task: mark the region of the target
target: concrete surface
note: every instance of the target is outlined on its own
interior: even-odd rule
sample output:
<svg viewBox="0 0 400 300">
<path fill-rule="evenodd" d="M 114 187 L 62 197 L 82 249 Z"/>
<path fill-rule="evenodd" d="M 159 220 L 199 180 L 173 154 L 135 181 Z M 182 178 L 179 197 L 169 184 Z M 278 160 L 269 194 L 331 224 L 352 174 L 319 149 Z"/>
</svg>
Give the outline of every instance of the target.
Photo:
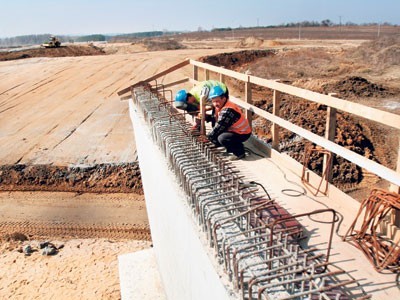
<svg viewBox="0 0 400 300">
<path fill-rule="evenodd" d="M 192 216 L 184 195 L 167 163 L 166 159 L 161 151 L 153 142 L 149 129 L 142 116 L 136 112 L 132 100 L 129 100 L 131 119 L 133 123 L 141 173 L 153 243 L 156 257 L 167 298 L 177 300 L 202 299 L 236 299 L 238 295 L 234 295 L 226 276 L 220 275 L 222 270 L 216 266 L 214 255 L 210 252 L 204 236 L 199 229 Z"/>
<path fill-rule="evenodd" d="M 153 249 L 148 249 L 137 252 L 118 256 L 118 263 L 120 283 L 121 293 L 121 300 L 134 300 L 138 299 L 145 300 L 163 300 L 167 299 L 165 293 L 161 280 Z"/>
</svg>

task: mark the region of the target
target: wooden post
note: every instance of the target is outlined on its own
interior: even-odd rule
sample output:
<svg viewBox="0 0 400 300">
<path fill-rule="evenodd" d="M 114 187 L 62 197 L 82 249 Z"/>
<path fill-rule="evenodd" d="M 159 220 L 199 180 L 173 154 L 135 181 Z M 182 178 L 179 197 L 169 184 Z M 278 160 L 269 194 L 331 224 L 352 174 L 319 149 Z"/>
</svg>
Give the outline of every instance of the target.
<svg viewBox="0 0 400 300">
<path fill-rule="evenodd" d="M 193 79 L 197 81 L 198 81 L 198 67 L 194 65 L 193 68 Z"/>
<path fill-rule="evenodd" d="M 249 104 L 253 104 L 252 101 L 252 95 L 250 79 L 251 72 L 247 70 L 246 74 L 248 77 L 247 82 L 245 82 L 245 102 Z M 250 125 L 251 127 L 252 125 L 252 112 L 246 109 L 246 118 L 247 118 Z"/>
<path fill-rule="evenodd" d="M 204 80 L 209 80 L 210 74 L 209 76 L 210 73 L 208 69 L 204 69 Z"/>
<path fill-rule="evenodd" d="M 334 142 L 336 133 L 336 119 L 337 121 L 336 115 L 337 111 L 335 108 L 331 107 L 328 106 L 327 111 L 326 127 L 325 132 L 325 138 L 333 142 Z M 326 180 L 331 183 L 332 182 L 333 172 L 332 168 L 333 164 L 333 159 L 331 159 L 329 167 L 327 164 L 327 155 L 324 155 L 323 164 L 323 170 L 326 170 L 327 167 L 331 171 L 326 174 Z M 329 96 L 333 96 L 337 94 L 334 93 L 329 93 Z"/>
<path fill-rule="evenodd" d="M 274 123 L 273 122 L 271 130 L 272 136 L 272 148 L 277 151 L 279 152 L 279 142 L 280 144 L 279 135 L 279 130 L 280 132 L 279 125 L 278 125 Z M 278 90 L 273 90 L 273 115 L 279 117 L 280 115 L 280 110 L 281 94 Z"/>
<path fill-rule="evenodd" d="M 219 73 L 219 81 L 223 83 L 225 83 L 225 75 L 221 73 Z M 222 66 L 221 68 L 223 68 Z"/>
</svg>

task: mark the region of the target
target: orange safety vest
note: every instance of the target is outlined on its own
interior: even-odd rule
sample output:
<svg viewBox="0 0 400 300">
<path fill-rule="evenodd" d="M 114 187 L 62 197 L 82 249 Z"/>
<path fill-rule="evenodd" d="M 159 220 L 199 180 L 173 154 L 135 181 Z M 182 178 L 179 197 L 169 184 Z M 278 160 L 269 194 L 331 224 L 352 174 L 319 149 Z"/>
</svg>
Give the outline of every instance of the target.
<svg viewBox="0 0 400 300">
<path fill-rule="evenodd" d="M 240 117 L 238 121 L 237 121 L 229 127 L 227 131 L 239 134 L 248 134 L 252 132 L 252 130 L 247 119 L 245 117 L 240 107 L 228 100 L 227 101 L 220 111 L 216 111 L 216 116 L 217 120 L 219 118 L 219 114 L 222 110 L 230 108 L 234 110 L 240 114 Z"/>
</svg>

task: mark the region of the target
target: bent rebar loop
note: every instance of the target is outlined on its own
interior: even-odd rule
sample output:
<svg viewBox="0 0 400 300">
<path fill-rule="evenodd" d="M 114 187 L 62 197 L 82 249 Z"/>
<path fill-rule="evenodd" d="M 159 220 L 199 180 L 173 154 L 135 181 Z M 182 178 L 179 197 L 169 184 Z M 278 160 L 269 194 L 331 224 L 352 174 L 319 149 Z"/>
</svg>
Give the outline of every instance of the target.
<svg viewBox="0 0 400 300">
<path fill-rule="evenodd" d="M 279 287 L 284 287 L 288 289 L 289 284 L 301 283 L 300 284 L 302 288 L 300 292 L 295 294 L 287 295 L 289 296 L 279 299 L 298 299 L 301 297 L 309 295 L 310 300 L 312 295 L 318 294 L 321 298 L 330 299 L 325 293 L 327 291 L 334 289 L 334 288 L 346 285 L 354 281 L 355 280 L 350 280 L 333 285 L 329 286 L 326 286 L 326 280 L 327 278 L 341 274 L 342 274 L 346 271 L 340 270 L 324 273 L 319 273 L 315 274 L 312 267 L 308 274 L 302 277 L 289 279 L 276 280 L 267 284 L 260 288 L 259 288 L 257 292 L 258 300 L 265 299 L 269 299 L 269 295 L 264 295 L 264 293 L 268 288 L 268 294 L 272 293 L 271 292 L 270 288 Z M 309 287 L 307 291 L 305 291 L 305 287 Z M 339 293 L 336 294 L 340 297 L 342 295 Z M 322 292 L 325 295 L 321 295 Z"/>
<path fill-rule="evenodd" d="M 215 200 L 210 200 L 208 199 L 209 197 L 201 199 L 198 200 L 198 208 L 201 213 L 204 209 L 205 209 L 207 205 L 212 204 L 215 202 L 219 202 Z M 234 185 L 231 185 L 232 188 L 223 190 L 222 192 L 219 192 L 214 196 L 223 195 L 230 192 L 234 192 L 238 195 L 241 195 L 241 191 L 234 189 Z M 219 173 L 222 171 L 218 170 L 219 174 L 225 178 L 231 174 L 223 174 Z"/>
<path fill-rule="evenodd" d="M 193 196 L 191 197 L 195 197 L 199 200 L 194 199 L 193 202 L 194 200 L 196 204 L 196 206 L 198 201 L 201 201 L 201 198 L 206 196 L 211 195 L 215 196 L 219 194 L 220 193 L 230 190 L 233 190 L 233 185 L 226 181 L 221 184 L 211 185 L 209 187 L 208 186 L 206 191 L 193 193 Z"/>
<path fill-rule="evenodd" d="M 203 218 L 203 220 L 209 220 L 215 215 L 212 213 L 218 212 L 220 209 L 223 212 L 227 210 L 229 211 L 231 210 L 226 207 L 230 205 L 235 205 L 242 204 L 246 207 L 249 206 L 248 200 L 243 198 L 241 192 L 234 189 L 235 194 L 229 197 L 230 198 L 219 199 L 215 199 L 204 201 L 204 199 L 200 205 L 199 205 L 201 209 L 200 212 Z M 219 204 L 217 207 L 209 208 L 207 212 L 206 211 L 207 206 L 212 205 L 214 204 Z M 226 201 L 224 200 L 229 200 L 231 199 L 233 201 Z M 256 192 L 256 189 L 253 191 Z M 235 199 L 239 199 L 240 200 L 235 200 Z"/>
<path fill-rule="evenodd" d="M 226 177 L 227 174 L 221 174 L 221 171 L 219 170 L 213 170 L 215 171 L 207 172 L 208 173 L 198 175 L 196 179 L 194 180 L 187 179 L 190 181 L 189 189 L 192 190 L 193 190 L 195 185 L 201 185 L 201 183 L 206 184 L 212 183 L 216 181 L 214 180 L 222 176 Z"/>
<path fill-rule="evenodd" d="M 310 256 L 309 252 L 315 251 L 316 248 L 301 250 L 297 246 L 291 258 L 295 258 L 297 259 L 290 260 L 278 265 L 278 266 L 271 269 L 266 268 L 266 270 L 253 276 L 247 281 L 248 293 L 250 296 L 253 292 L 252 289 L 254 285 L 256 285 L 265 281 L 269 281 L 273 278 L 268 278 L 268 276 L 274 273 L 277 274 L 286 275 L 285 271 L 295 270 L 299 273 L 309 272 L 314 264 L 314 268 L 318 268 L 325 267 L 328 263 L 319 263 L 314 261 L 322 256 L 322 253 L 318 256 Z M 239 288 L 242 288 L 244 292 L 244 273 L 251 268 L 260 264 L 266 266 L 270 264 L 270 260 L 267 259 L 253 264 L 248 264 L 242 268 L 243 269 L 238 268 L 238 278 L 240 281 Z M 312 264 L 308 263 L 313 260 Z M 302 268 L 298 269 L 295 268 Z"/>
<path fill-rule="evenodd" d="M 174 128 L 163 128 L 166 129 L 158 133 L 159 135 L 160 141 L 163 145 L 164 149 L 172 145 L 177 144 L 177 145 L 180 143 L 191 144 L 190 141 L 185 134 L 180 129 Z"/>
<path fill-rule="evenodd" d="M 233 251 L 232 255 L 233 275 L 234 282 L 237 289 L 241 288 L 241 276 L 243 280 L 244 269 L 249 269 L 250 267 L 254 267 L 259 266 L 258 271 L 261 271 L 260 268 L 265 268 L 264 264 L 269 263 L 274 260 L 278 260 L 282 262 L 282 264 L 287 264 L 290 259 L 296 257 L 296 250 L 283 251 L 283 249 L 276 247 L 273 251 L 280 253 L 278 256 L 270 257 L 265 256 L 265 250 L 272 246 L 267 246 L 268 240 L 262 240 L 262 241 L 249 245 L 244 246 L 241 248 L 237 248 Z M 255 255 L 257 255 L 260 261 L 250 263 L 246 263 L 244 267 L 240 270 L 240 261 Z M 261 276 L 257 273 L 258 277 Z M 296 259 L 295 262 L 299 262 Z"/>
<path fill-rule="evenodd" d="M 263 230 L 265 230 L 265 226 L 259 226 L 261 227 L 256 227 L 242 231 L 238 233 L 229 235 L 229 236 L 223 238 L 221 244 L 222 249 L 223 253 L 223 257 L 225 261 L 225 269 L 228 270 L 230 269 L 229 258 L 230 260 L 230 248 L 236 243 L 240 243 L 248 240 L 267 239 L 269 238 L 269 232 L 262 233 Z M 244 238 L 240 239 L 236 239 L 240 236 L 244 236 Z M 227 241 L 229 241 L 230 240 L 235 240 L 231 242 L 226 245 Z"/>
<path fill-rule="evenodd" d="M 200 156 L 201 152 L 199 152 L 197 145 L 190 144 L 186 142 L 185 144 L 184 142 L 180 143 L 178 143 L 174 142 L 166 144 L 169 151 L 169 156 L 173 162 L 177 162 L 180 157 L 183 157 L 191 155 L 197 154 L 197 156 Z"/>
<path fill-rule="evenodd" d="M 247 259 L 252 263 L 254 263 L 253 261 L 254 257 L 259 262 L 255 265 L 264 264 L 270 262 L 278 261 L 282 259 L 291 256 L 287 254 L 273 257 L 269 257 L 265 254 L 269 251 L 273 251 L 276 250 L 280 251 L 284 244 L 278 243 L 280 244 L 275 244 L 271 246 L 267 246 L 264 248 L 246 252 L 236 256 L 234 262 L 232 258 L 232 266 L 231 273 L 232 281 L 234 282 L 234 286 L 237 291 L 240 287 L 239 272 L 239 266 L 241 262 Z M 246 266 L 248 264 L 242 263 Z"/>
<path fill-rule="evenodd" d="M 305 216 L 309 216 L 322 213 L 332 213 L 332 217 L 330 234 L 328 239 L 328 243 L 326 257 L 325 262 L 329 262 L 330 253 L 331 249 L 333 235 L 334 231 L 334 227 L 336 218 L 336 211 L 333 209 L 327 208 L 329 209 L 321 209 L 315 210 L 311 212 L 294 215 L 287 216 L 283 216 L 282 218 L 272 221 L 272 223 L 266 225 L 270 228 L 270 236 L 271 236 L 270 240 L 271 240 L 274 234 L 275 228 L 275 226 L 288 220 L 293 219 L 299 218 Z M 324 272 L 327 270 L 324 270 L 320 272 Z"/>
<path fill-rule="evenodd" d="M 173 158 L 176 165 L 183 164 L 188 161 L 192 161 L 198 159 L 204 160 L 203 154 L 196 149 L 193 151 L 188 152 L 190 153 L 181 152 L 176 154 Z"/>
<path fill-rule="evenodd" d="M 205 196 L 207 197 L 202 197 L 197 201 L 196 210 L 197 211 L 202 222 L 205 222 L 206 206 L 209 205 L 213 205 L 211 204 L 222 202 L 229 197 L 229 198 L 235 195 L 239 195 L 237 191 L 234 189 L 231 189 L 227 190 L 222 190 L 221 192 L 217 192 L 211 195 Z"/>
<path fill-rule="evenodd" d="M 217 236 L 216 232 L 218 228 L 221 228 L 221 226 L 227 223 L 232 222 L 236 224 L 241 230 L 239 231 L 243 231 L 246 230 L 240 222 L 240 218 L 252 212 L 256 211 L 265 207 L 269 205 L 269 201 L 267 201 L 241 212 L 240 212 L 234 215 L 232 214 L 228 216 L 224 217 L 220 219 L 216 219 L 212 224 L 210 218 L 208 218 L 209 222 L 209 228 L 210 232 L 211 240 L 214 239 L 216 248 L 217 253 L 218 251 L 218 247 L 217 249 L 218 243 Z M 245 208 L 250 206 L 247 203 L 242 206 L 238 208 Z M 239 222 L 235 222 L 236 219 L 239 219 Z M 238 202 L 239 205 L 242 202 Z"/>
<path fill-rule="evenodd" d="M 184 189 L 188 192 L 192 181 L 197 179 L 202 178 L 215 171 L 219 172 L 220 171 L 215 168 L 215 165 L 207 161 L 197 164 L 195 168 L 189 168 L 182 173 L 182 178 L 185 178 Z"/>
<path fill-rule="evenodd" d="M 154 129 L 157 133 L 156 136 L 155 141 L 163 150 L 165 154 L 167 151 L 168 145 L 172 142 L 170 141 L 175 141 L 178 139 L 185 141 L 187 140 L 185 135 L 184 135 L 180 129 L 172 128 L 166 128 L 166 130 L 160 130 L 158 133 L 157 128 L 153 127 L 153 131 Z"/>
</svg>

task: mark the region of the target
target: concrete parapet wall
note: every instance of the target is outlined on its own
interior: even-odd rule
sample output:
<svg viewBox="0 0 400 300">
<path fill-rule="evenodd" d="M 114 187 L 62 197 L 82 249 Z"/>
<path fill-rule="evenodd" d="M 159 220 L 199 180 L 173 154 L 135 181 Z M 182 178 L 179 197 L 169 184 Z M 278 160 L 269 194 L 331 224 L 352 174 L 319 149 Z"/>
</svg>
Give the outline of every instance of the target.
<svg viewBox="0 0 400 300">
<path fill-rule="evenodd" d="M 135 107 L 132 100 L 129 101 L 130 116 L 133 124 L 146 203 L 155 253 L 165 290 L 168 299 L 220 299 L 234 299 L 238 297 L 224 284 L 227 280 L 226 276 L 219 267 L 198 226 L 195 222 L 191 212 L 186 202 L 185 196 L 177 182 L 174 174 L 168 167 L 167 160 L 153 141 L 148 127 L 144 122 L 143 117 L 135 111 Z"/>
</svg>

